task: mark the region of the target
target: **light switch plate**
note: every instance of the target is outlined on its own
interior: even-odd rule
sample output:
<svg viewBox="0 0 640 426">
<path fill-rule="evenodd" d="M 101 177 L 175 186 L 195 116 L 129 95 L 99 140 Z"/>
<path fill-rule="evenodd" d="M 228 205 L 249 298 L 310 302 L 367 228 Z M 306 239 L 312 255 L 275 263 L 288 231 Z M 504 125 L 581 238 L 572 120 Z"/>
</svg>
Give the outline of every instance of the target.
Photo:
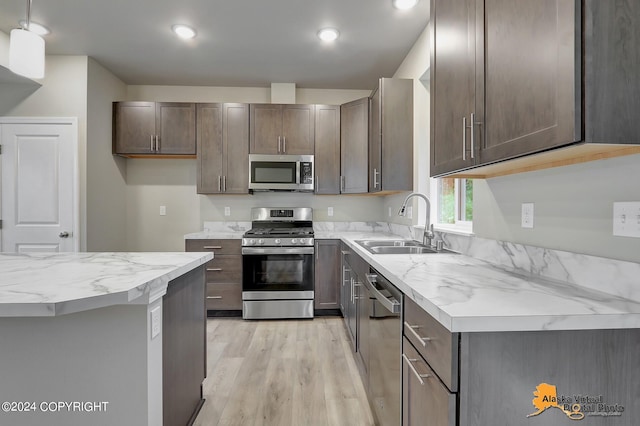
<svg viewBox="0 0 640 426">
<path fill-rule="evenodd" d="M 230 207 L 226 206 L 225 208 L 224 206 L 224 216 L 230 216 Z"/>
<path fill-rule="evenodd" d="M 328 207 L 327 212 L 328 216 L 331 217 L 334 215 L 334 208 L 332 207 Z"/>
<path fill-rule="evenodd" d="M 619 236 L 640 238 L 640 202 L 614 202 L 613 207 L 613 236 Z"/>
<path fill-rule="evenodd" d="M 159 212 L 160 216 L 165 216 L 166 214 L 166 206 L 162 205 L 159 208 Z"/>
<path fill-rule="evenodd" d="M 521 228 L 534 228 L 534 203 L 522 203 L 521 212 Z"/>
<path fill-rule="evenodd" d="M 159 335 L 161 331 L 162 319 L 162 314 L 161 307 L 157 306 L 150 312 L 151 316 L 151 337 L 152 339 Z"/>
<path fill-rule="evenodd" d="M 390 205 L 388 208 L 388 217 L 391 217 L 392 215 L 392 209 Z"/>
<path fill-rule="evenodd" d="M 406 218 L 408 219 L 412 219 L 413 213 L 413 208 L 412 206 L 408 206 L 406 209 Z"/>
</svg>

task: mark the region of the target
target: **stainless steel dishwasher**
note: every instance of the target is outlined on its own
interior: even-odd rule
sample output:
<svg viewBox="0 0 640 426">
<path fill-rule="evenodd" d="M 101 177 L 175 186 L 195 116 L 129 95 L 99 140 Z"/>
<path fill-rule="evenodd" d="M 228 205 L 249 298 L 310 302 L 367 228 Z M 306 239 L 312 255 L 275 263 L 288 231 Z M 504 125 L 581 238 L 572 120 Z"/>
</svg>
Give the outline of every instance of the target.
<svg viewBox="0 0 640 426">
<path fill-rule="evenodd" d="M 402 295 L 400 291 L 374 269 L 366 277 L 365 284 L 371 295 L 370 301 L 369 342 L 369 393 L 375 415 L 379 424 L 383 426 L 395 426 L 400 425 L 402 420 L 401 415 L 402 378 L 401 363 L 402 327 L 401 319 L 402 307 Z"/>
</svg>

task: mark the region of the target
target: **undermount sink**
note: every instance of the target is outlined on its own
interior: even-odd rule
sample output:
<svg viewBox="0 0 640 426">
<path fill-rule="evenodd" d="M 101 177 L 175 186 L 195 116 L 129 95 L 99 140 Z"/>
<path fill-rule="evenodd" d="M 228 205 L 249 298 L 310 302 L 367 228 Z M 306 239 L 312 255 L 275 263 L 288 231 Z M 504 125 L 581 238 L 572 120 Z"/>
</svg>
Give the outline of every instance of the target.
<svg viewBox="0 0 640 426">
<path fill-rule="evenodd" d="M 410 240 L 356 240 L 355 242 L 373 254 L 425 254 L 440 253 L 440 252 L 418 242 Z"/>
</svg>

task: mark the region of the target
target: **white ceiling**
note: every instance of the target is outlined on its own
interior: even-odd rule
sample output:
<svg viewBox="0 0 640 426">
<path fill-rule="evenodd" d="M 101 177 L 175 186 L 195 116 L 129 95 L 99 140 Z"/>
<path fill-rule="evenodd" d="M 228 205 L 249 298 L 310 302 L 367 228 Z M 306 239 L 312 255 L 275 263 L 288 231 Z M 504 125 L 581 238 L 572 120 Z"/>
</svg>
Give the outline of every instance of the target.
<svg viewBox="0 0 640 426">
<path fill-rule="evenodd" d="M 391 77 L 427 24 L 429 12 L 429 0 L 422 0 L 410 11 L 397 11 L 388 0 L 43 0 L 32 0 L 32 20 L 48 27 L 53 32 L 45 37 L 47 54 L 87 55 L 94 58 L 128 84 L 169 85 L 242 86 L 267 87 L 273 82 L 293 83 L 302 88 L 372 89 L 378 77 Z M 0 0 L 0 30 L 9 33 L 26 15 L 26 0 Z M 170 30 L 174 23 L 184 23 L 196 28 L 198 36 L 189 42 L 178 39 Z M 322 44 L 316 35 L 319 28 L 331 26 L 340 29 L 340 38 L 332 45 Z"/>
</svg>

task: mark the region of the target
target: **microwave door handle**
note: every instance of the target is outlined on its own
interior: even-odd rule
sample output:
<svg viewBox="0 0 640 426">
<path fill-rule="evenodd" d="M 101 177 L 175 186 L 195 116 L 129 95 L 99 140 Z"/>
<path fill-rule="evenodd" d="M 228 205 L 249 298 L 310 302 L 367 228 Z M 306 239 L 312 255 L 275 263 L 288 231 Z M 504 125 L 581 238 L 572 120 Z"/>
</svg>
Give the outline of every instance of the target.
<svg viewBox="0 0 640 426">
<path fill-rule="evenodd" d="M 301 163 L 300 161 L 296 161 L 296 184 L 300 185 L 299 184 L 301 183 L 300 178 L 301 167 Z"/>
</svg>

